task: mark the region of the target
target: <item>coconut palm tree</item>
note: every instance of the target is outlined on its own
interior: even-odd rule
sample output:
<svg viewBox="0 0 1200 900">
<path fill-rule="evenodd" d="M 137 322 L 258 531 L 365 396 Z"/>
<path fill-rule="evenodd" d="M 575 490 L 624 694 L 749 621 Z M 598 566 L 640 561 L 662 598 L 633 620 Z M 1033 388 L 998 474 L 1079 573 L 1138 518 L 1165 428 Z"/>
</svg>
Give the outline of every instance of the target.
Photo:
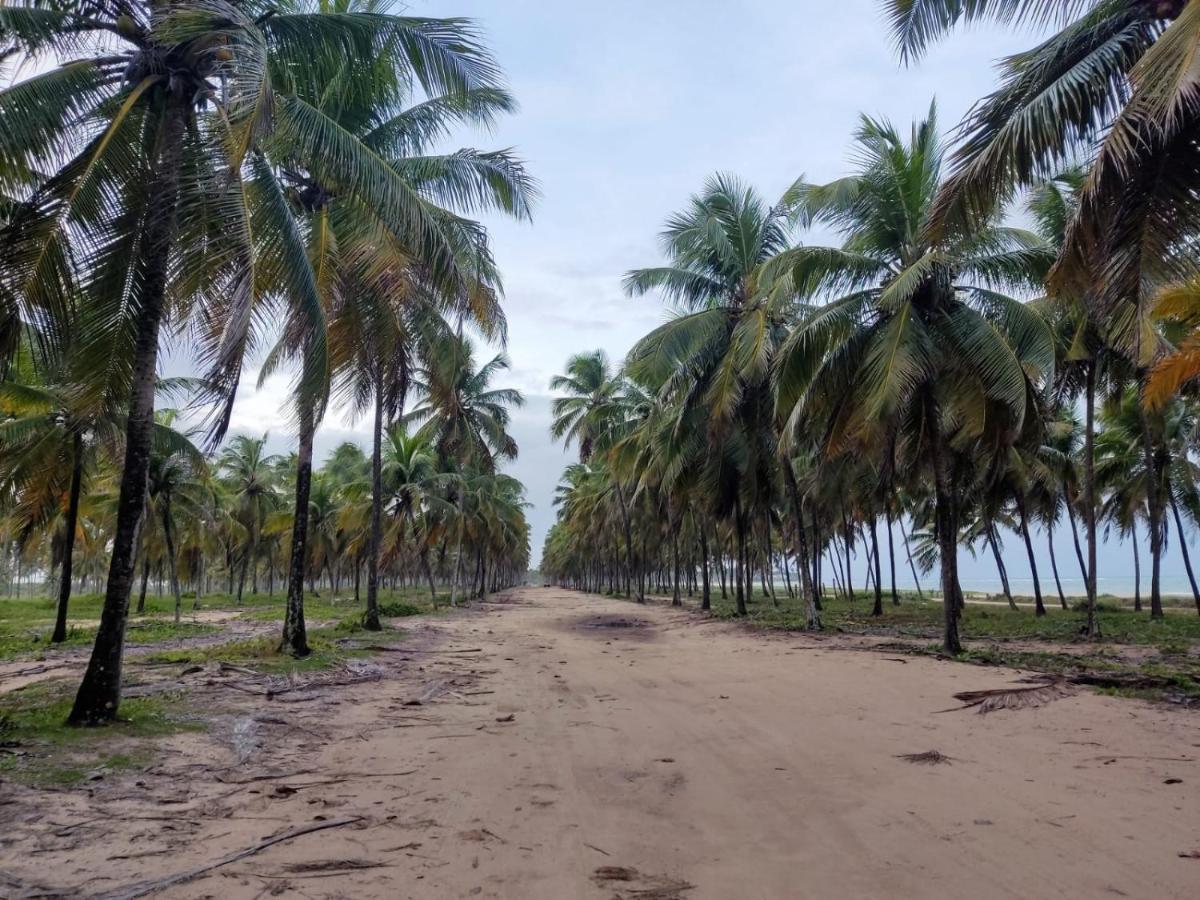
<svg viewBox="0 0 1200 900">
<path fill-rule="evenodd" d="M 934 224 L 984 215 L 1016 189 L 1055 175 L 1060 166 L 1080 158 L 1093 160 L 1055 272 L 1055 286 L 1085 296 L 1093 320 L 1107 341 L 1143 368 L 1159 353 L 1159 340 L 1148 324 L 1153 282 L 1179 280 L 1197 273 L 1192 253 L 1180 252 L 1179 242 L 1193 233 L 1197 210 L 1194 128 L 1200 120 L 1190 73 L 1191 49 L 1200 30 L 1200 13 L 1186 0 L 1109 2 L 1105 0 L 1076 0 L 1053 4 L 1038 0 L 885 0 L 900 54 L 912 59 L 959 22 L 985 21 L 1049 23 L 1060 29 L 1037 46 L 1001 61 L 1001 86 L 974 107 L 963 124 L 964 137 L 939 202 Z"/>
<path fill-rule="evenodd" d="M 565 374 L 554 376 L 550 382 L 550 390 L 567 394 L 553 401 L 551 435 L 568 447 L 575 441 L 579 444 L 579 461 L 586 464 L 591 458 L 596 440 L 609 426 L 621 385 L 614 376 L 607 356 L 602 349 L 574 355 L 567 362 Z"/>
<path fill-rule="evenodd" d="M 325 367 L 322 312 L 304 247 L 281 190 L 275 167 L 308 173 L 342 193 L 385 210 L 388 226 L 438 273 L 455 265 L 420 197 L 374 153 L 303 97 L 305 84 L 364 83 L 388 67 L 436 92 L 465 90 L 495 80 L 495 65 L 462 21 L 406 18 L 392 15 L 385 4 L 323 17 L 305 3 L 212 2 L 92 4 L 28 2 L 7 3 L 0 13 L 1 50 L 67 61 L 0 92 L 0 193 L 20 202 L 0 233 L 3 321 L 46 321 L 46 345 L 53 352 L 78 333 L 72 353 L 88 372 L 91 389 L 128 403 L 123 479 L 105 603 L 95 649 L 70 720 L 80 725 L 107 721 L 117 714 L 126 607 L 134 573 L 135 543 L 144 509 L 152 433 L 158 337 L 164 321 L 198 307 L 216 391 L 232 398 L 253 307 L 260 298 L 290 302 L 292 334 L 312 334 L 303 362 L 305 393 L 316 402 Z M 347 68 L 346 59 L 372 59 L 375 65 Z M 228 404 L 216 427 L 228 422 Z"/>
<path fill-rule="evenodd" d="M 177 413 L 173 410 L 160 410 L 156 415 L 156 438 L 149 465 L 147 499 L 150 521 L 158 520 L 162 527 L 170 584 L 174 600 L 174 621 L 180 622 L 182 605 L 178 568 L 177 514 L 181 512 L 193 518 L 201 518 L 210 494 L 207 469 L 203 455 L 187 437 L 174 429 Z"/>
<path fill-rule="evenodd" d="M 267 437 L 255 438 L 244 435 L 234 437 L 224 449 L 217 462 L 217 474 L 226 484 L 235 511 L 234 515 L 244 531 L 244 540 L 240 553 L 239 573 L 236 586 L 236 604 L 241 605 L 247 574 L 252 566 L 257 567 L 259 544 L 263 528 L 271 511 L 278 506 L 279 498 L 272 477 L 275 458 L 265 452 Z"/>
<path fill-rule="evenodd" d="M 524 405 L 524 397 L 516 389 L 491 387 L 492 378 L 509 368 L 508 358 L 501 353 L 477 368 L 471 341 L 451 334 L 431 349 L 421 371 L 422 379 L 415 384 L 422 398 L 418 406 L 405 416 L 406 423 L 423 424 L 433 443 L 442 468 L 449 472 L 452 465 L 459 475 L 455 487 L 458 523 L 451 592 L 451 606 L 456 605 L 461 570 L 464 533 L 465 476 L 470 472 L 486 475 L 494 474 L 502 462 L 515 459 L 518 452 L 517 444 L 508 432 L 510 409 Z"/>
<path fill-rule="evenodd" d="M 752 189 L 727 174 L 712 177 L 686 210 L 670 218 L 661 237 L 667 265 L 630 271 L 625 280 L 626 291 L 636 296 L 655 291 L 682 308 L 682 313 L 647 335 L 631 350 L 626 365 L 631 377 L 690 408 L 703 409 L 706 429 L 724 449 L 713 456 L 709 479 L 715 516 L 734 521 L 742 576 L 749 575 L 747 534 L 767 506 L 773 466 L 777 453 L 768 379 L 778 346 L 784 339 L 797 297 L 791 266 L 784 264 L 791 242 L 787 197 L 770 206 Z M 745 610 L 744 577 L 738 577 L 739 611 Z"/>
<path fill-rule="evenodd" d="M 959 653 L 958 614 L 961 598 L 956 559 L 963 501 L 974 446 L 989 434 L 1016 437 L 1031 409 L 1035 384 L 1053 373 L 1054 349 L 1051 332 L 1039 314 L 1001 291 L 1037 286 L 1053 253 L 1038 236 L 994 223 L 967 231 L 948 232 L 932 243 L 927 227 L 941 182 L 943 153 L 937 133 L 935 110 L 914 126 L 907 141 L 889 123 L 864 117 L 855 140 L 857 172 L 825 186 L 798 182 L 789 197 L 795 215 L 804 225 L 823 224 L 843 234 L 841 247 L 802 246 L 787 254 L 797 282 L 815 295 L 826 294 L 835 298 L 804 316 L 782 347 L 776 372 L 777 402 L 787 419 L 784 438 L 814 426 L 821 428 L 826 455 L 892 449 L 883 459 L 889 465 L 893 456 L 932 476 L 945 612 L 944 650 Z"/>
</svg>

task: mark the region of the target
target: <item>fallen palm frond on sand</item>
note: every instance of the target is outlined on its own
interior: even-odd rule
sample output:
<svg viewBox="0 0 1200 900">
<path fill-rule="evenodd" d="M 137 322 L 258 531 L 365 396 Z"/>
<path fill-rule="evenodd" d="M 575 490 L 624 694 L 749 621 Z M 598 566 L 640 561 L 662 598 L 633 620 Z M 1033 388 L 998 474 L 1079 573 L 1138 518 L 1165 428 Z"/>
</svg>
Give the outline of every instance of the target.
<svg viewBox="0 0 1200 900">
<path fill-rule="evenodd" d="M 936 765 L 941 764 L 950 764 L 953 758 L 944 754 L 936 750 L 931 750 L 922 753 L 900 754 L 895 757 L 911 763 L 918 764 Z"/>
<path fill-rule="evenodd" d="M 1054 676 L 1032 678 L 1037 683 L 1024 687 L 1016 687 L 960 692 L 953 695 L 955 699 L 961 701 L 963 705 L 940 711 L 947 712 L 977 707 L 981 714 L 1003 709 L 1013 710 L 1039 707 L 1072 694 L 1074 690 L 1065 678 Z"/>
</svg>

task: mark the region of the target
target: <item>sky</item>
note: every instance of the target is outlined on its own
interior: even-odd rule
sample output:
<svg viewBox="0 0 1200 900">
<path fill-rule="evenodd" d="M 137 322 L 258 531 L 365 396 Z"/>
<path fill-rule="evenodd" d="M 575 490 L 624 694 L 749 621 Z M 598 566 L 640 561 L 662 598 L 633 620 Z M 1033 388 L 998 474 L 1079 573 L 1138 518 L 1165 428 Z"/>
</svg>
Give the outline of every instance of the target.
<svg viewBox="0 0 1200 900">
<path fill-rule="evenodd" d="M 669 315 L 657 298 L 627 298 L 620 287 L 624 272 L 661 262 L 657 238 L 663 222 L 716 172 L 736 173 L 772 201 L 800 176 L 822 182 L 848 173 L 850 140 L 860 113 L 886 117 L 903 126 L 924 115 L 935 98 L 943 132 L 950 132 L 973 102 L 993 88 L 993 61 L 1036 40 L 1029 32 L 988 28 L 960 29 L 913 66 L 902 66 L 894 52 L 878 0 L 820 3 L 789 0 L 575 0 L 409 0 L 412 15 L 465 16 L 476 20 L 507 75 L 521 108 L 490 133 L 457 136 L 462 146 L 514 148 L 541 184 L 542 196 L 530 225 L 485 216 L 504 281 L 512 367 L 504 384 L 522 389 L 528 402 L 512 421 L 521 456 L 508 470 L 527 486 L 535 562 L 553 517 L 552 490 L 572 454 L 551 443 L 548 381 L 574 352 L 602 348 L 617 363 L 639 337 Z M 256 391 L 249 377 L 234 412 L 233 429 L 259 433 L 269 430 L 277 450 L 288 447 L 287 382 L 281 376 Z M 318 461 L 342 439 L 366 440 L 366 425 L 335 412 L 321 429 L 317 445 Z M 1113 545 L 1102 562 L 1100 590 L 1128 591 L 1132 562 L 1128 549 Z M 998 591 L 991 560 L 962 560 L 964 586 Z M 1007 555 L 1015 587 L 1028 592 L 1028 566 L 1017 538 L 1009 537 Z M 1058 541 L 1060 567 L 1067 591 L 1082 589 L 1068 541 Z M 1174 552 L 1163 567 L 1167 589 L 1185 590 L 1182 563 Z M 823 243 L 829 236 L 814 234 L 805 240 Z M 1038 561 L 1047 580 L 1045 551 Z"/>
</svg>

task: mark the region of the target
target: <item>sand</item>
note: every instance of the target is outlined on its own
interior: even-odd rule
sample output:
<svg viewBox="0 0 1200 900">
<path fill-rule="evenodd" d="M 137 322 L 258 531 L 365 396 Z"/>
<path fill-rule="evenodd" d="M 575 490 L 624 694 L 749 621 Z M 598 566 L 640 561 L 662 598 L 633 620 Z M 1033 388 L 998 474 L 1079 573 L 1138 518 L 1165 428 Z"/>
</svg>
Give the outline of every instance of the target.
<svg viewBox="0 0 1200 900">
<path fill-rule="evenodd" d="M 1200 860 L 1179 855 L 1200 850 L 1200 714 L 1080 690 L 1039 707 L 992 712 L 952 711 L 954 692 L 1012 685 L 1018 672 L 841 648 L 835 638 L 767 636 L 681 612 L 548 589 L 525 589 L 475 611 L 421 625 L 403 652 L 382 653 L 364 684 L 304 688 L 269 701 L 210 678 L 216 721 L 209 733 L 171 737 L 165 762 L 146 772 L 105 778 L 84 791 L 47 794 L 7 785 L 0 788 L 0 896 L 38 887 L 80 896 L 113 896 L 120 887 L 205 865 L 288 829 L 349 818 L 352 823 L 297 837 L 155 895 L 174 898 L 341 897 L 680 900 L 826 897 L 1195 898 L 1200 890 Z M 913 762 L 899 757 L 931 750 L 950 758 L 940 763 Z"/>
</svg>

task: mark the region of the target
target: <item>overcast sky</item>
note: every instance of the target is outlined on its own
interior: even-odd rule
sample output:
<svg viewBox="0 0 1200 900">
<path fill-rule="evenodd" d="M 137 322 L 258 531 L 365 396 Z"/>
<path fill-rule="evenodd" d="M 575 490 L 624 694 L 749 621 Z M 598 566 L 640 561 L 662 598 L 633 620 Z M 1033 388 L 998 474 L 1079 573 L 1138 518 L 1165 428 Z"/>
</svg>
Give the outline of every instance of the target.
<svg viewBox="0 0 1200 900">
<path fill-rule="evenodd" d="M 529 489 L 535 561 L 552 518 L 551 494 L 568 455 L 549 443 L 548 380 L 573 352 L 601 347 L 618 362 L 636 339 L 665 318 L 662 304 L 653 298 L 626 299 L 619 284 L 627 269 L 659 263 L 657 235 L 664 221 L 715 171 L 736 172 L 772 200 L 802 173 L 819 182 L 847 173 L 849 143 L 859 113 L 888 117 L 902 127 L 925 113 L 936 96 L 943 131 L 950 131 L 973 101 L 992 89 L 994 59 L 1031 43 L 1032 35 L 992 29 L 961 31 L 939 45 L 919 65 L 903 68 L 895 56 L 876 0 L 806 3 L 789 0 L 603 0 L 558 3 L 535 0 L 411 0 L 414 15 L 462 15 L 478 20 L 522 107 L 489 135 L 462 135 L 461 144 L 484 148 L 514 146 L 540 181 L 544 193 L 532 225 L 489 220 L 496 256 L 503 272 L 513 368 L 508 381 L 529 397 L 513 426 L 522 454 L 511 470 Z M 245 390 L 235 412 L 234 427 L 287 439 L 285 382 L 277 379 L 261 391 Z M 343 417 L 333 416 L 320 435 L 318 457 L 356 431 Z M 969 586 L 994 587 L 994 568 L 964 559 L 964 580 Z M 1106 560 L 1102 574 L 1126 580 L 1131 564 L 1123 550 Z M 1015 581 L 1028 574 L 1018 542 L 1012 537 L 1008 549 Z M 1059 557 L 1064 577 L 1077 570 L 1064 543 Z M 1169 576 L 1182 577 L 1182 564 L 1173 555 L 1164 569 Z"/>
</svg>

